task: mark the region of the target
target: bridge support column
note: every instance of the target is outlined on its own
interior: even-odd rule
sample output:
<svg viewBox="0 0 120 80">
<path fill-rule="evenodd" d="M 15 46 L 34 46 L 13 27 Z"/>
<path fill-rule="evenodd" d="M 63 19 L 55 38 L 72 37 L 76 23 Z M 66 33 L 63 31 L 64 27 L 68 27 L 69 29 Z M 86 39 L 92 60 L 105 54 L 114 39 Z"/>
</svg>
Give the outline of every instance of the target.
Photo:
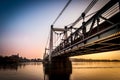
<svg viewBox="0 0 120 80">
<path fill-rule="evenodd" d="M 64 39 L 67 39 L 67 26 L 65 26 L 64 37 Z"/>
<path fill-rule="evenodd" d="M 49 52 L 50 50 L 49 55 L 49 62 L 51 62 L 51 58 L 53 47 L 53 25 L 51 25 L 50 36 L 50 45 L 49 43 L 50 47 L 49 45 L 50 49 Z"/>
</svg>

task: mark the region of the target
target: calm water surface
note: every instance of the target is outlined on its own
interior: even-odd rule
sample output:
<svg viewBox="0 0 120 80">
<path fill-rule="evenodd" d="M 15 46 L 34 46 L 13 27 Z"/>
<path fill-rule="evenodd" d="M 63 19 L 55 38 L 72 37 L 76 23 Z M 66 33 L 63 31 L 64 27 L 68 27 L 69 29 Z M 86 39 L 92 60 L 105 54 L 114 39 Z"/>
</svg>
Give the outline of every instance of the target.
<svg viewBox="0 0 120 80">
<path fill-rule="evenodd" d="M 56 64 L 52 66 L 47 65 L 43 65 L 41 62 L 37 62 L 37 63 L 32 62 L 30 63 L 25 63 L 10 65 L 1 65 L 0 68 L 0 80 L 120 80 L 120 62 L 73 62 L 69 64 L 66 65 L 65 63 L 63 64 L 56 65 Z"/>
</svg>

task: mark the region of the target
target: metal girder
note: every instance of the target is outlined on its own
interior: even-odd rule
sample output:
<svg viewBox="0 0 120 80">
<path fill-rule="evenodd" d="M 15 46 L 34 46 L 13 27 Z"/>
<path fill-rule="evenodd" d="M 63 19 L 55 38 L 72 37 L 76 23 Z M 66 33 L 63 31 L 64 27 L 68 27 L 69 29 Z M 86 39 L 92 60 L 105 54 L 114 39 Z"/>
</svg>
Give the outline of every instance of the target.
<svg viewBox="0 0 120 80">
<path fill-rule="evenodd" d="M 63 31 L 64 33 L 65 29 L 63 28 L 53 28 L 53 31 Z"/>
<path fill-rule="evenodd" d="M 99 17 L 103 19 L 104 19 L 104 20 L 113 25 L 114 23 L 102 16 Z"/>
</svg>

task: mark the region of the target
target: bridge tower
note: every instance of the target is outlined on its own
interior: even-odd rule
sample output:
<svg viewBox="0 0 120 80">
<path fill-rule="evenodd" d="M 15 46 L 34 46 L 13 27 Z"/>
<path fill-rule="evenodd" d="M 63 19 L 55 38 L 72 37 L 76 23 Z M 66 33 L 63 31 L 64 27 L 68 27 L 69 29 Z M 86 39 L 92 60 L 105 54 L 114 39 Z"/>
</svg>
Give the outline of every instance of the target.
<svg viewBox="0 0 120 80">
<path fill-rule="evenodd" d="M 67 39 L 67 26 L 64 27 L 66 28 L 53 28 L 53 25 L 51 25 L 50 36 L 49 49 L 49 61 L 50 63 L 52 59 L 51 59 L 53 48 L 54 43 L 53 42 L 53 32 L 57 32 L 55 31 L 63 33 L 64 37 L 64 40 Z"/>
</svg>

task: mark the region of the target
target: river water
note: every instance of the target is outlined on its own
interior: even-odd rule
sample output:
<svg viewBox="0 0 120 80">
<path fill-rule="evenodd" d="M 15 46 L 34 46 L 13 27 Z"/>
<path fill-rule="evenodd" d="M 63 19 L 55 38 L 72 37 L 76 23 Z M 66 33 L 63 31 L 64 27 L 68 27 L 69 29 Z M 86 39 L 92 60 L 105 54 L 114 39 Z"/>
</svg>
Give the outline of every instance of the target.
<svg viewBox="0 0 120 80">
<path fill-rule="evenodd" d="M 16 64 L 8 65 L 0 65 L 0 80 L 120 80 L 120 62 L 71 62 L 71 63 L 66 65 L 66 63 L 57 65 L 58 66 L 54 66 L 44 65 L 40 62 L 31 62 L 27 63 Z"/>
</svg>

